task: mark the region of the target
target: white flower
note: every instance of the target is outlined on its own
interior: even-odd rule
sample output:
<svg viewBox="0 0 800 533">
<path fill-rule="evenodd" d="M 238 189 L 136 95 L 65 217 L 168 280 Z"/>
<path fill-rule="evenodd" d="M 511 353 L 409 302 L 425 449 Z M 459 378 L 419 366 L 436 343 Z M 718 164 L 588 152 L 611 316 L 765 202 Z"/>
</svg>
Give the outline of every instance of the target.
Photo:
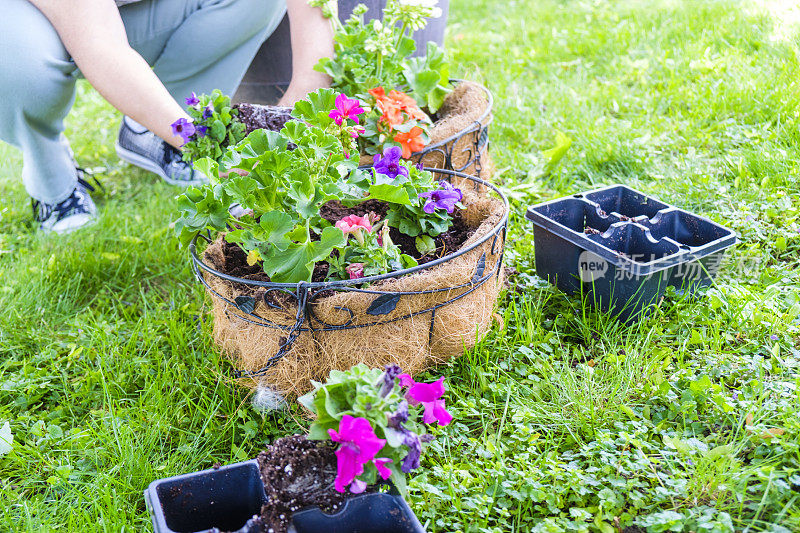
<svg viewBox="0 0 800 533">
<path fill-rule="evenodd" d="M 4 455 L 8 453 L 12 450 L 13 436 L 11 432 L 10 425 L 7 420 L 1 428 L 0 426 L 0 456 Z"/>
</svg>

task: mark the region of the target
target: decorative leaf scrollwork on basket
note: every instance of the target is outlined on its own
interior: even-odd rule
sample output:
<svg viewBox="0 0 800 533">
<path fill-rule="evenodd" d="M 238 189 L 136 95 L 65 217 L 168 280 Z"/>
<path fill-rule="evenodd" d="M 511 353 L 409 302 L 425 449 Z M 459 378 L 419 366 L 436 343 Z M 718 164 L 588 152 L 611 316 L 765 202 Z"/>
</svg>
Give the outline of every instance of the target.
<svg viewBox="0 0 800 533">
<path fill-rule="evenodd" d="M 401 294 L 387 293 L 378 296 L 367 309 L 366 313 L 373 316 L 390 314 L 395 309 L 402 295 Z"/>
<path fill-rule="evenodd" d="M 234 301 L 237 308 L 244 313 L 249 315 L 253 314 L 255 307 L 256 300 L 251 296 L 240 295 L 235 297 Z"/>
<path fill-rule="evenodd" d="M 481 256 L 476 266 L 476 271 L 472 278 L 472 282 L 475 283 L 479 281 L 483 275 L 485 269 L 486 263 L 486 253 L 484 252 Z"/>
</svg>

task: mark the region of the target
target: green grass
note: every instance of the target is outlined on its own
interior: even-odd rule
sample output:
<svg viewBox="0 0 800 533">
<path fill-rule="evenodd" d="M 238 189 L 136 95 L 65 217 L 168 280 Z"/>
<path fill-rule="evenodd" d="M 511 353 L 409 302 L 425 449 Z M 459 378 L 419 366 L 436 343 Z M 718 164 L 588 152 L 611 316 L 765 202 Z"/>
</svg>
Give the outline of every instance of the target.
<svg viewBox="0 0 800 533">
<path fill-rule="evenodd" d="M 459 421 L 441 431 L 412 487 L 411 504 L 430 531 L 776 531 L 800 530 L 800 319 L 800 235 L 798 29 L 777 2 L 513 1 L 453 0 L 447 42 L 459 75 L 484 81 L 496 95 L 491 147 L 499 168 L 496 180 L 514 194 L 508 260 L 520 272 L 519 289 L 500 300 L 504 329 L 496 328 L 480 346 L 437 372 L 449 378 L 449 400 Z M 228 379 L 230 368 L 213 345 L 205 298 L 171 232 L 177 190 L 116 160 L 112 148 L 119 117 L 84 83 L 66 131 L 82 166 L 106 168 L 99 225 L 62 239 L 34 232 L 20 179 L 22 159 L 14 149 L 0 145 L 0 421 L 10 420 L 15 449 L 0 460 L 0 531 L 139 531 L 149 527 L 141 491 L 154 479 L 251 457 L 273 438 L 302 429 L 296 410 L 262 418 Z M 619 181 L 734 228 L 743 242 L 730 252 L 715 286 L 689 302 L 671 294 L 648 320 L 626 327 L 535 279 L 530 231 L 522 216 L 528 204 Z M 573 144 L 555 169 L 544 164 L 560 130 Z M 785 431 L 774 439 L 761 436 L 769 428 Z"/>
</svg>

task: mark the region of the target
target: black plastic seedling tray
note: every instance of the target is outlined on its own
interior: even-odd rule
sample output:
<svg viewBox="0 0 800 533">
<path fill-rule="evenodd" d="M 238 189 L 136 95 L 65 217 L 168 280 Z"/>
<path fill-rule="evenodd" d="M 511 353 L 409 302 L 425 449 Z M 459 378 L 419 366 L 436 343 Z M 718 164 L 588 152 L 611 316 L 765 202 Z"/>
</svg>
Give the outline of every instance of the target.
<svg viewBox="0 0 800 533">
<path fill-rule="evenodd" d="M 540 204 L 528 209 L 526 216 L 534 225 L 535 264 L 538 275 L 556 284 L 559 289 L 569 294 L 579 293 L 589 295 L 598 306 L 625 319 L 635 319 L 660 300 L 669 285 L 679 290 L 693 292 L 699 287 L 710 285 L 719 267 L 725 250 L 737 242 L 737 236 L 732 231 L 708 219 L 669 205 L 623 185 L 615 185 Z"/>
<path fill-rule="evenodd" d="M 254 520 L 266 499 L 257 460 L 251 460 L 222 467 L 153 481 L 144 493 L 146 505 L 150 512 L 155 533 L 214 533 L 218 532 L 259 533 L 261 529 Z M 316 507 L 294 513 L 292 533 L 424 533 L 425 531 L 403 498 L 395 493 L 375 493 L 356 496 L 349 499 L 338 513 L 329 516 Z"/>
</svg>

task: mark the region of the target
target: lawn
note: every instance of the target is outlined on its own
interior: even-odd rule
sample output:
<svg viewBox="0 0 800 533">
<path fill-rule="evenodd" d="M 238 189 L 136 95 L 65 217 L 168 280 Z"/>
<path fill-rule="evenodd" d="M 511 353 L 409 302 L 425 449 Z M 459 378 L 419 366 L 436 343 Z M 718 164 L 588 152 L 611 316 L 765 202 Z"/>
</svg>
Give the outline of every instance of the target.
<svg viewBox="0 0 800 533">
<path fill-rule="evenodd" d="M 430 532 L 613 531 L 799 531 L 800 525 L 800 196 L 798 13 L 777 1 L 518 1 L 452 0 L 447 43 L 459 76 L 483 81 L 494 93 L 496 114 L 491 133 L 497 180 L 513 199 L 507 263 L 520 273 L 498 305 L 503 320 L 478 347 L 428 376 L 446 375 L 455 423 L 440 431 L 411 487 L 411 505 Z M 212 344 L 209 306 L 169 225 L 176 218 L 175 189 L 115 159 L 113 144 L 120 116 L 84 83 L 66 131 L 81 165 L 102 170 L 99 224 L 63 239 L 34 232 L 21 180 L 22 156 L 8 145 L 0 148 L 0 424 L 8 420 L 14 436 L 13 451 L 0 459 L 0 531 L 143 531 L 150 526 L 141 491 L 153 480 L 252 457 L 274 438 L 304 429 L 298 408 L 262 417 L 230 380 L 230 366 Z M 522 215 L 527 205 L 611 183 L 626 184 L 735 229 L 742 242 L 728 254 L 715 286 L 693 301 L 671 293 L 648 319 L 628 327 L 562 294 L 534 276 L 531 230 Z M 548 149 L 572 143 L 557 165 Z"/>
</svg>

